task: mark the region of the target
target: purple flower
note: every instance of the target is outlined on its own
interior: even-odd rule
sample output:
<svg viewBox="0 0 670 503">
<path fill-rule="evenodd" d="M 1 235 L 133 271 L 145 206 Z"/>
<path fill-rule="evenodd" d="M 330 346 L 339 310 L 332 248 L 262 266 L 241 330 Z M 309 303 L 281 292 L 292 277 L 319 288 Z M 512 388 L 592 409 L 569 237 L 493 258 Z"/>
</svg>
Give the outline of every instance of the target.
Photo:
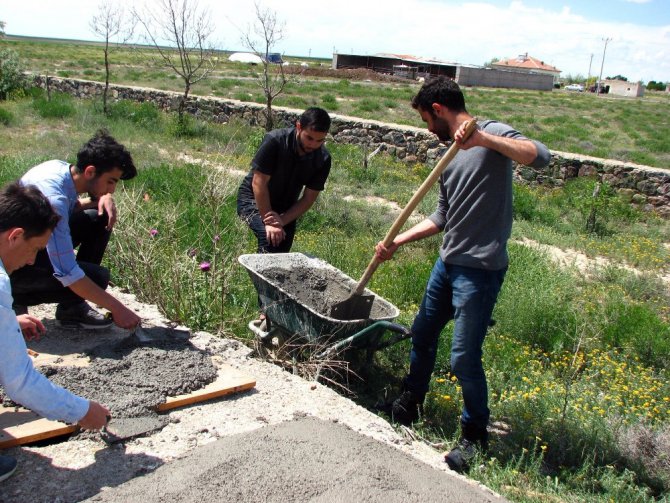
<svg viewBox="0 0 670 503">
<path fill-rule="evenodd" d="M 152 229 L 150 230 L 150 234 L 153 238 L 154 237 L 158 234 L 158 230 L 156 229 Z"/>
<path fill-rule="evenodd" d="M 197 249 L 195 248 L 190 248 L 187 252 L 187 256 L 191 258 L 195 258 L 197 254 Z"/>
<path fill-rule="evenodd" d="M 205 261 L 201 262 L 199 266 L 201 271 L 203 272 L 207 272 L 210 271 L 211 267 L 211 264 L 208 262 Z"/>
<path fill-rule="evenodd" d="M 216 243 L 221 239 L 219 234 L 218 234 L 213 237 L 214 244 L 215 243 Z"/>
</svg>

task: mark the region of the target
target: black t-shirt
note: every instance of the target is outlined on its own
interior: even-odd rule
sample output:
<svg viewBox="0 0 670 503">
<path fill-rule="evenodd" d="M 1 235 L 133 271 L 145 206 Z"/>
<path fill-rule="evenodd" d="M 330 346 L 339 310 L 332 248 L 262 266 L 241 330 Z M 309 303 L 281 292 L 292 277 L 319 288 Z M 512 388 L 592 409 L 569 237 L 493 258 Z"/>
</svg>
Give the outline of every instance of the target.
<svg viewBox="0 0 670 503">
<path fill-rule="evenodd" d="M 272 210 L 281 213 L 287 211 L 298 199 L 304 187 L 318 191 L 323 191 L 331 166 L 331 157 L 327 149 L 323 145 L 317 150 L 301 156 L 298 153 L 298 145 L 295 127 L 273 130 L 266 134 L 260 147 L 251 163 L 251 169 L 242 182 L 238 197 L 249 202 L 253 201 L 252 179 L 254 170 L 270 176 L 269 187 L 270 201 Z"/>
</svg>

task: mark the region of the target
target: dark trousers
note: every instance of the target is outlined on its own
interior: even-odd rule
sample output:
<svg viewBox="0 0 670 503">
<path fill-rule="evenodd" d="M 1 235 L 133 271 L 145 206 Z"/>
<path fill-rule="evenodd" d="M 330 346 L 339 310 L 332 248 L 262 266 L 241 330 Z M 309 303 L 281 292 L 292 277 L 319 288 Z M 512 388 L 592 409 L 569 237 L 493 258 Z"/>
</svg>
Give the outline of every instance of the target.
<svg viewBox="0 0 670 503">
<path fill-rule="evenodd" d="M 58 303 L 66 307 L 82 302 L 82 298 L 77 295 L 69 288 L 64 286 L 54 276 L 54 270 L 46 250 L 42 250 L 38 253 L 34 264 L 24 266 L 11 274 L 12 293 L 15 305 L 29 306 L 47 303 Z M 69 224 L 74 248 L 78 247 L 77 256 L 77 262 L 88 278 L 105 290 L 109 284 L 110 274 L 108 269 L 100 265 L 112 232 L 105 228 L 108 220 L 106 213 L 99 217 L 97 209 L 75 212 L 70 218 Z"/>
<path fill-rule="evenodd" d="M 296 229 L 296 220 L 284 226 L 285 238 L 278 246 L 271 245 L 267 238 L 267 235 L 264 224 L 254 201 L 245 201 L 238 197 L 237 204 L 237 211 L 238 215 L 250 228 L 256 237 L 258 244 L 257 253 L 289 253 L 292 246 Z M 259 295 L 258 300 L 258 305 L 262 312 L 264 308 Z"/>
<path fill-rule="evenodd" d="M 290 252 L 294 238 L 296 227 L 296 220 L 283 227 L 286 234 L 285 239 L 276 247 L 270 244 L 267 238 L 265 227 L 259 212 L 254 202 L 242 201 L 238 198 L 237 207 L 237 212 L 240 217 L 250 228 L 257 238 L 258 244 L 257 253 L 286 253 Z"/>
</svg>

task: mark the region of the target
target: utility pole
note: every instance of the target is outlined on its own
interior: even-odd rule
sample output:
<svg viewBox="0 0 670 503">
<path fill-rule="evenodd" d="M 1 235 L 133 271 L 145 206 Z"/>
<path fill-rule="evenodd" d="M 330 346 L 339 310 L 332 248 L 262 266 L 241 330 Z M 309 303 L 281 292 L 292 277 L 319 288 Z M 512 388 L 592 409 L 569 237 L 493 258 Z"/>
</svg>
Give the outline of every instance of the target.
<svg viewBox="0 0 670 503">
<path fill-rule="evenodd" d="M 611 38 L 603 38 L 604 44 L 603 57 L 602 57 L 600 73 L 597 85 L 597 96 L 599 96 L 601 87 L 602 74 L 604 65 L 605 55 L 608 42 L 612 40 Z"/>
<path fill-rule="evenodd" d="M 595 55 L 591 54 L 590 57 L 590 61 L 589 66 L 587 79 L 586 84 L 588 87 L 589 83 L 591 70 L 593 57 Z"/>
</svg>

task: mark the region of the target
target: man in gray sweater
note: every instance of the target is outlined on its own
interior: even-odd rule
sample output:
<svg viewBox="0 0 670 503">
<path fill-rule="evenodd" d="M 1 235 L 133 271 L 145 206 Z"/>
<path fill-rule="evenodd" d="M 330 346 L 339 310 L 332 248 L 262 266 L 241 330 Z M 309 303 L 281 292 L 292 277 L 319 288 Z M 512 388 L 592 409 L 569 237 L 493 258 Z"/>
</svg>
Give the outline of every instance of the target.
<svg viewBox="0 0 670 503">
<path fill-rule="evenodd" d="M 436 211 L 426 219 L 399 235 L 387 249 L 380 241 L 376 248 L 377 256 L 383 260 L 390 259 L 400 246 L 444 231 L 444 236 L 437 260 L 429 278 L 421 305 L 412 326 L 412 343 L 409 374 L 405 377 L 403 393 L 392 403 L 391 412 L 393 420 L 408 425 L 418 419 L 434 367 L 440 333 L 450 320 L 454 320 L 451 354 L 451 371 L 458 379 L 462 389 L 464 405 L 461 416 L 461 441 L 444 458 L 452 470 L 463 472 L 478 449 L 486 449 L 488 441 L 487 425 L 489 420 L 488 389 L 482 362 L 482 347 L 494 306 L 508 266 L 507 243 L 512 229 L 512 161 L 539 168 L 548 165 L 551 154 L 542 143 L 528 139 L 509 126 L 495 121 L 479 121 L 477 129 L 464 141 L 465 125 L 474 118 L 467 112 L 463 95 L 458 85 L 447 78 L 439 77 L 427 81 L 411 101 L 430 131 L 443 141 L 453 139 L 461 149 L 440 178 L 440 195 Z"/>
</svg>

